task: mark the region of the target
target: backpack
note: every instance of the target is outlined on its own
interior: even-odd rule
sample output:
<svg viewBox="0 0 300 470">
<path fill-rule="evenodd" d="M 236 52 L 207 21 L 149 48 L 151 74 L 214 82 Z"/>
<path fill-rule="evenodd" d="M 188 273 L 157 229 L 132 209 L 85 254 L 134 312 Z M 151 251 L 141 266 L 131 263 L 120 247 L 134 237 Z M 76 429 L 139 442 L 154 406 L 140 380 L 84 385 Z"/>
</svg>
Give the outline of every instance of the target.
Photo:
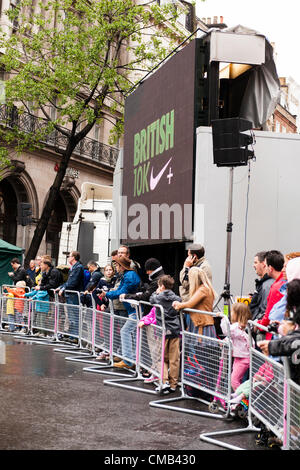
<svg viewBox="0 0 300 470">
<path fill-rule="evenodd" d="M 60 265 L 55 268 L 59 271 L 59 272 L 61 276 L 61 283 L 59 284 L 65 284 L 63 283 L 67 282 L 69 274 L 69 270 L 70 270 L 69 266 L 65 265 Z"/>
</svg>

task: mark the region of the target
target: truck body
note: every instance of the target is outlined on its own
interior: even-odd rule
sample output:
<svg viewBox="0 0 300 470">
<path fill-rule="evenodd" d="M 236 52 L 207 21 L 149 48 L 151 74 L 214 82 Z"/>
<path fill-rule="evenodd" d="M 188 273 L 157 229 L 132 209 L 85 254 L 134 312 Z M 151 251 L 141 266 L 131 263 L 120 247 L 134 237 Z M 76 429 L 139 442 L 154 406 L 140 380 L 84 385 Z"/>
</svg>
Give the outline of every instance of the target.
<svg viewBox="0 0 300 470">
<path fill-rule="evenodd" d="M 108 263 L 110 252 L 111 243 L 112 203 L 112 195 L 113 191 L 111 186 L 100 185 L 89 182 L 85 182 L 81 188 L 81 196 L 78 201 L 78 205 L 76 213 L 72 222 L 64 222 L 62 228 L 60 242 L 58 264 L 63 265 L 67 264 L 67 258 L 70 251 L 75 250 L 80 252 L 81 256 L 81 260 L 84 265 L 91 260 L 96 261 L 102 269 Z"/>
</svg>

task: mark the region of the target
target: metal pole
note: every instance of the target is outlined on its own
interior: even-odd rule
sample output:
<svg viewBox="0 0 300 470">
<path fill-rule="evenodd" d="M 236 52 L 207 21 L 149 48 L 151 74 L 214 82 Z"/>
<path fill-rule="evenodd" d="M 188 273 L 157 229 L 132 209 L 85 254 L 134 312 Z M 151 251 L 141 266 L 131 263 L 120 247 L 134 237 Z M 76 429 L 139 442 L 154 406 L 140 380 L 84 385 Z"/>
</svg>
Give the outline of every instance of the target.
<svg viewBox="0 0 300 470">
<path fill-rule="evenodd" d="M 232 214 L 233 192 L 233 184 L 234 168 L 232 167 L 230 169 L 229 186 L 229 190 L 228 213 L 228 218 L 226 232 L 227 230 L 227 237 L 226 260 L 225 276 L 224 295 L 224 312 L 228 317 L 230 321 L 230 276 L 231 254 L 231 249 L 232 229 L 233 225 L 232 220 Z"/>
</svg>

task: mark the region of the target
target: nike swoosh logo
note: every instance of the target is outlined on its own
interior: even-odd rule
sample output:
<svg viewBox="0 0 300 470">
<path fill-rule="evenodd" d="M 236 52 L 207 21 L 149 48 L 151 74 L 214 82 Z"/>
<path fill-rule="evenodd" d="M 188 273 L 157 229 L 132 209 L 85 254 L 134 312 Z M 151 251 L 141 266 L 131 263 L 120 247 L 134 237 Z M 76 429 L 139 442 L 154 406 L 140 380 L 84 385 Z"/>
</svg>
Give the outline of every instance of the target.
<svg viewBox="0 0 300 470">
<path fill-rule="evenodd" d="M 150 183 L 150 189 L 153 190 L 155 189 L 160 180 L 164 173 L 166 169 L 170 163 L 172 159 L 172 156 L 167 163 L 166 163 L 162 169 L 157 175 L 156 177 L 153 177 L 153 167 L 151 168 Z"/>
</svg>

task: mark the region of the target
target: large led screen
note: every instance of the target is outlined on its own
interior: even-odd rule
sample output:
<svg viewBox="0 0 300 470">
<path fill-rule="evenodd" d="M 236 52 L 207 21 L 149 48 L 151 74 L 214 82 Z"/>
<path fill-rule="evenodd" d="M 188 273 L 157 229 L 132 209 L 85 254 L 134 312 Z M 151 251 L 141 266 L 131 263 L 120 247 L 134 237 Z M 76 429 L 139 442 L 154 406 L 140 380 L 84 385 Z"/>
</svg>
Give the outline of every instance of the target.
<svg viewBox="0 0 300 470">
<path fill-rule="evenodd" d="M 147 78 L 125 101 L 125 123 L 122 202 L 122 241 L 131 245 L 171 242 L 191 239 L 193 212 L 193 179 L 195 144 L 195 109 L 196 57 L 198 42 L 194 40 L 173 56 L 154 73 Z"/>
</svg>

